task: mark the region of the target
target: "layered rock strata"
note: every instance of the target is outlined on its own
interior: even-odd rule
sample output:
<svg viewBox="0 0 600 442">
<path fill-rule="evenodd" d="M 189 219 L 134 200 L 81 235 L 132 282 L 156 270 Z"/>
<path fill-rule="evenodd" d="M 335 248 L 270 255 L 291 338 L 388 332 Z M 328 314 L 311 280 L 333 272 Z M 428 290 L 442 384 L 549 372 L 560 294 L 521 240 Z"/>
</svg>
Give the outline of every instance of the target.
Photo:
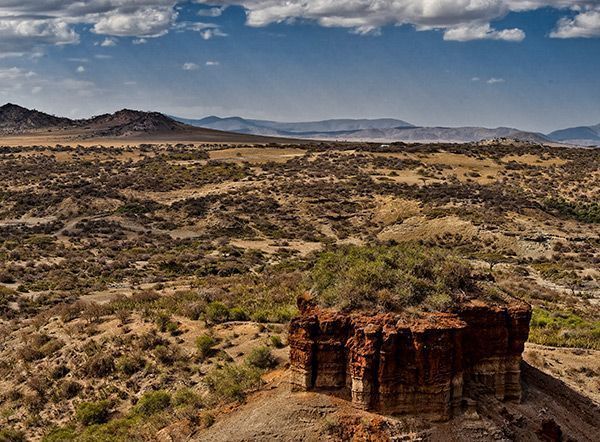
<svg viewBox="0 0 600 442">
<path fill-rule="evenodd" d="M 389 414 L 426 414 L 441 420 L 449 419 L 462 401 L 464 389 L 473 383 L 502 400 L 519 400 L 521 395 L 520 378 L 520 361 L 529 330 L 531 311 L 529 305 L 518 303 L 502 306 L 494 306 L 473 302 L 463 305 L 451 313 L 431 313 L 412 320 L 397 314 L 382 314 L 372 315 L 361 313 L 347 314 L 318 308 L 309 300 L 303 299 L 299 301 L 301 315 L 291 322 L 289 339 L 293 387 L 297 390 L 327 391 L 348 398 L 356 407 Z"/>
</svg>

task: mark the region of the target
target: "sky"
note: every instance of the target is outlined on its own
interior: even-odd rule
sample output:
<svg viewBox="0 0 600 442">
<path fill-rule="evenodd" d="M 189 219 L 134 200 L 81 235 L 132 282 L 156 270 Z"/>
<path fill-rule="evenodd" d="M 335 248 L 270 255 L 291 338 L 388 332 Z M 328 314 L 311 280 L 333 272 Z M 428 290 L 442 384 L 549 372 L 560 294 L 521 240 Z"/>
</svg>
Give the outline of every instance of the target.
<svg viewBox="0 0 600 442">
<path fill-rule="evenodd" d="M 566 127 L 600 123 L 600 0 L 187 0 L 0 0 L 0 103 L 9 102 L 67 117 L 87 117 L 124 108 L 158 111 L 186 118 L 200 118 L 210 115 L 296 121 L 336 118 L 398 118 L 420 126 L 507 126 L 544 133 Z"/>
</svg>

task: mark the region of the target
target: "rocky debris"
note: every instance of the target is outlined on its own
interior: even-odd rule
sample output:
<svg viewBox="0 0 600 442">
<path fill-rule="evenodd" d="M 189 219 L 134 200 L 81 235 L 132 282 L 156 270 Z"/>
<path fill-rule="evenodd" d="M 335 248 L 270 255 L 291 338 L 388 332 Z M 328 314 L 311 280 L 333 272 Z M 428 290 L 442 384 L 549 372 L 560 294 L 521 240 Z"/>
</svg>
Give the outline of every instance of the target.
<svg viewBox="0 0 600 442">
<path fill-rule="evenodd" d="M 523 303 L 500 306 L 493 306 L 474 301 L 461 306 L 451 313 L 426 313 L 415 319 L 396 314 L 345 313 L 319 309 L 308 298 L 301 298 L 298 305 L 302 314 L 291 322 L 289 338 L 293 388 L 297 390 L 328 391 L 347 398 L 358 408 L 389 414 L 426 414 L 435 420 L 448 420 L 459 406 L 470 386 L 474 385 L 501 400 L 519 400 L 521 396 L 520 373 L 521 354 L 528 336 L 531 308 Z"/>
</svg>

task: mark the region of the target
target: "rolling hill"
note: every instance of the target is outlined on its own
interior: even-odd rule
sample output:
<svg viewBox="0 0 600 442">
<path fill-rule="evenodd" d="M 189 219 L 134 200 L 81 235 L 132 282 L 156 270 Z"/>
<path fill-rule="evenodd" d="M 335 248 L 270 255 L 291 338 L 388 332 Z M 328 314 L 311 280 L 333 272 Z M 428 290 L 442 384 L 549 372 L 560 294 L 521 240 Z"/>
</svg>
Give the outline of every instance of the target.
<svg viewBox="0 0 600 442">
<path fill-rule="evenodd" d="M 488 139 L 503 138 L 509 138 L 538 143 L 547 143 L 551 141 L 541 134 L 522 131 L 518 129 L 502 127 L 491 129 L 479 127 L 417 127 L 405 121 L 396 119 L 361 119 L 357 120 L 343 119 L 293 123 L 285 123 L 263 120 L 253 120 L 237 117 L 221 118 L 213 116 L 202 119 L 194 120 L 173 117 L 178 121 L 195 126 L 247 134 L 289 137 L 297 137 L 317 139 L 388 142 L 396 141 L 415 142 L 430 142 L 434 141 L 453 142 L 474 142 Z"/>
<path fill-rule="evenodd" d="M 593 146 L 600 146 L 600 124 L 592 126 L 582 126 L 569 128 L 558 130 L 548 134 L 548 138 L 556 141 Z"/>
</svg>

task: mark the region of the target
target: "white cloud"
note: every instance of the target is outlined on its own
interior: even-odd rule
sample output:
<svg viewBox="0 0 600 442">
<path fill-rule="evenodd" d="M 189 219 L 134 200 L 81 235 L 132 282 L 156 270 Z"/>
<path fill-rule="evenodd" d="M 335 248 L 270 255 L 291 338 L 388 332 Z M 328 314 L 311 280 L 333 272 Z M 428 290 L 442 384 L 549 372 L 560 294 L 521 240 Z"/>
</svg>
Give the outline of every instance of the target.
<svg viewBox="0 0 600 442">
<path fill-rule="evenodd" d="M 210 60 L 205 63 L 205 65 L 211 67 L 220 66 L 220 62 L 218 61 L 214 61 Z"/>
<path fill-rule="evenodd" d="M 556 38 L 600 37 L 600 0 L 337 0 L 194 0 L 207 6 L 198 12 L 200 16 L 217 17 L 230 5 L 239 5 L 246 9 L 248 26 L 260 27 L 275 23 L 314 22 L 322 26 L 347 28 L 360 35 L 378 35 L 385 25 L 411 25 L 418 31 L 441 30 L 446 40 L 463 41 L 486 39 L 519 42 L 526 36 L 521 29 L 500 29 L 493 24 L 512 12 L 518 13 L 543 8 L 559 9 L 563 15 L 549 35 Z M 109 37 L 133 37 L 139 40 L 165 35 L 172 29 L 181 29 L 177 22 L 179 9 L 187 0 L 0 0 L 0 58 L 39 53 L 44 46 L 77 44 L 80 40 L 79 32 L 90 32 Z M 204 40 L 226 35 L 217 24 L 200 23 L 197 30 Z"/>
<path fill-rule="evenodd" d="M 102 47 L 112 47 L 117 46 L 117 43 L 116 39 L 112 38 L 106 38 L 100 43 L 98 44 Z"/>
<path fill-rule="evenodd" d="M 169 6 L 163 7 L 144 7 L 137 9 L 130 13 L 125 13 L 119 9 L 111 11 L 103 15 L 95 24 L 92 29 L 93 33 L 125 37 L 129 36 L 136 37 L 158 37 L 166 34 L 176 19 L 178 14 L 173 8 Z"/>
<path fill-rule="evenodd" d="M 191 62 L 187 62 L 183 64 L 182 69 L 185 71 L 192 71 L 197 70 L 199 69 L 199 65 L 195 63 Z"/>
<path fill-rule="evenodd" d="M 516 28 L 512 29 L 496 30 L 492 28 L 489 23 L 485 24 L 467 25 L 450 28 L 445 31 L 443 38 L 447 41 L 457 41 L 461 42 L 475 40 L 482 40 L 486 39 L 493 40 L 500 40 L 516 42 L 522 41 L 525 37 L 525 33 L 521 30 Z"/>
<path fill-rule="evenodd" d="M 36 73 L 16 67 L 10 68 L 0 68 L 0 81 L 20 81 L 31 78 L 36 76 Z"/>
<path fill-rule="evenodd" d="M 140 39 L 135 39 L 131 42 L 135 45 L 142 45 L 147 43 L 149 41 L 145 38 L 138 38 Z"/>
<path fill-rule="evenodd" d="M 587 38 L 600 37 L 600 5 L 597 8 L 583 11 L 572 18 L 562 18 L 558 23 L 555 29 L 551 32 L 550 36 L 553 38 L 559 38 L 563 39 L 570 38 Z"/>
<path fill-rule="evenodd" d="M 206 9 L 202 9 L 198 11 L 198 15 L 204 17 L 211 17 L 215 18 L 221 16 L 225 9 L 226 9 L 226 5 L 225 7 L 214 7 Z"/>
<path fill-rule="evenodd" d="M 217 37 L 226 37 L 229 35 L 222 31 L 219 25 L 213 23 L 195 22 L 181 22 L 176 25 L 175 29 L 180 32 L 189 31 L 198 32 L 204 40 L 208 40 Z"/>
<path fill-rule="evenodd" d="M 23 55 L 46 45 L 54 45 L 75 44 L 79 42 L 79 36 L 76 30 L 76 25 L 89 25 L 93 33 L 110 36 L 153 37 L 163 35 L 172 27 L 178 15 L 175 7 L 179 0 L 49 0 L 45 1 L 35 0 L 1 0 L 0 5 L 0 56 Z"/>
<path fill-rule="evenodd" d="M 486 81 L 486 83 L 491 85 L 493 84 L 504 83 L 505 81 L 506 80 L 502 78 L 498 78 L 492 77 Z"/>
<path fill-rule="evenodd" d="M 380 28 L 387 25 L 413 25 L 418 31 L 433 30 L 444 30 L 444 40 L 465 41 L 485 39 L 519 42 L 525 38 L 525 33 L 520 29 L 496 29 L 491 26 L 492 22 L 502 19 L 510 12 L 523 12 L 547 7 L 564 10 L 569 9 L 578 13 L 577 18 L 561 20 L 552 36 L 563 38 L 578 36 L 598 36 L 599 32 L 598 20 L 592 12 L 597 11 L 599 0 L 350 0 L 342 2 L 331 0 L 288 0 L 284 2 L 273 0 L 198 0 L 198 2 L 221 6 L 238 5 L 245 8 L 248 26 L 260 27 L 275 23 L 292 23 L 298 19 L 313 21 L 322 26 L 350 28 L 356 33 L 366 35 L 377 34 Z"/>
<path fill-rule="evenodd" d="M 86 71 L 85 67 L 81 65 L 76 69 L 77 74 L 78 73 L 85 73 Z"/>
</svg>

